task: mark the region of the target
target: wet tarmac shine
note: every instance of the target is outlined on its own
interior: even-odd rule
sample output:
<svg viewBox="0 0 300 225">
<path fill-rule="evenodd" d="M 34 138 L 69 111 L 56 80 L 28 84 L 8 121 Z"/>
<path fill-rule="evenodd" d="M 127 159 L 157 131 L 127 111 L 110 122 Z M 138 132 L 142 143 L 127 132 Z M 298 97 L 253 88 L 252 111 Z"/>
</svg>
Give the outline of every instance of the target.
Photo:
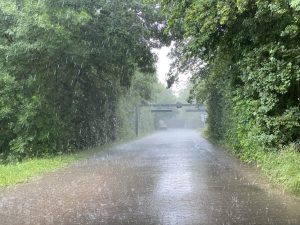
<svg viewBox="0 0 300 225">
<path fill-rule="evenodd" d="M 254 224 L 263 225 L 272 224 L 277 225 L 300 224 L 300 200 L 279 193 L 273 190 L 269 190 L 265 182 L 254 169 L 243 165 L 199 136 L 196 130 L 168 130 L 155 133 L 145 138 L 115 147 L 109 151 L 100 153 L 89 159 L 57 172 L 45 176 L 39 180 L 0 191 L 0 225 L 70 225 L 85 224 L 96 225 L 100 224 L 109 225 L 125 224 L 136 225 L 176 225 L 205 225 Z"/>
</svg>

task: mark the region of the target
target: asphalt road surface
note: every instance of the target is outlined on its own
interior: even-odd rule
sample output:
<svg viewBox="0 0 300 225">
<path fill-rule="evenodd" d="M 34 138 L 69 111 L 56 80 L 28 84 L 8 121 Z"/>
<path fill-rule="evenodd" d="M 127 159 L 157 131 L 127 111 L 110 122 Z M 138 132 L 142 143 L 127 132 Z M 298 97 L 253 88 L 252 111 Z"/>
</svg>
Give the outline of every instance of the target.
<svg viewBox="0 0 300 225">
<path fill-rule="evenodd" d="M 300 224 L 300 200 L 270 189 L 264 179 L 251 167 L 240 165 L 239 161 L 234 159 L 227 154 L 199 136 L 198 131 L 188 130 L 169 130 L 158 132 L 142 139 L 118 146 L 57 172 L 48 174 L 37 180 L 6 189 L 0 190 L 0 225 L 66 225 L 89 224 L 94 225 L 103 224 L 116 225 L 120 224 L 141 225 L 159 224 L 166 225 L 196 225 L 255 224 L 259 225 L 272 224 L 279 225 Z"/>
</svg>

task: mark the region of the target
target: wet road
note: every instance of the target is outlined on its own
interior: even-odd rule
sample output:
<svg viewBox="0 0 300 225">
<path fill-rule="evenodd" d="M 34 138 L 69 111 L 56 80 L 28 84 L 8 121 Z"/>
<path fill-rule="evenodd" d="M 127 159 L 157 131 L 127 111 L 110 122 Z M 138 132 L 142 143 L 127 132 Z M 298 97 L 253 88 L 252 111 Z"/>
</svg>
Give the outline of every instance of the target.
<svg viewBox="0 0 300 225">
<path fill-rule="evenodd" d="M 264 182 L 258 178 L 256 171 L 248 167 L 240 165 L 238 161 L 233 159 L 201 137 L 195 130 L 171 130 L 159 132 L 142 139 L 115 147 L 109 151 L 100 153 L 89 159 L 57 172 L 49 174 L 38 180 L 0 191 L 0 225 L 48 225 L 104 224 L 115 225 L 120 224 L 143 225 L 157 224 L 168 225 L 178 224 L 183 225 L 256 224 L 260 225 L 271 224 L 281 225 L 300 224 L 300 201 L 273 191 L 268 191 Z"/>
</svg>

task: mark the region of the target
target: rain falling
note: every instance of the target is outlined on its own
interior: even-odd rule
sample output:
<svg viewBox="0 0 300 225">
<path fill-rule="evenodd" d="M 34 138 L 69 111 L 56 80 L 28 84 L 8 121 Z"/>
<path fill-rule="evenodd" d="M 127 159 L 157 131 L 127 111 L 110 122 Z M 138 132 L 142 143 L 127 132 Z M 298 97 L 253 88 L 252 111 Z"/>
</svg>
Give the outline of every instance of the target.
<svg viewBox="0 0 300 225">
<path fill-rule="evenodd" d="M 300 61 L 299 57 L 300 19 L 300 1 L 223 0 L 209 1 L 164 0 L 154 1 L 130 0 L 0 0 L 0 225 L 116 225 L 120 224 L 141 225 L 300 225 Z"/>
</svg>

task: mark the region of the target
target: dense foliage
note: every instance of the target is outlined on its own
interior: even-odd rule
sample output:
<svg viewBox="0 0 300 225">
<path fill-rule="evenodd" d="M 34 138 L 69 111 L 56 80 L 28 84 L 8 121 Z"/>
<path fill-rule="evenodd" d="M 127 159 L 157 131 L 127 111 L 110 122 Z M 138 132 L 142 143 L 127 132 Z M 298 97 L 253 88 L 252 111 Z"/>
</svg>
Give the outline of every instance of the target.
<svg viewBox="0 0 300 225">
<path fill-rule="evenodd" d="M 17 160 L 26 157 L 55 153 L 92 146 L 101 143 L 116 139 L 118 132 L 118 111 L 120 99 L 128 93 L 134 76 L 138 70 L 146 76 L 153 76 L 155 59 L 151 52 L 151 47 L 157 47 L 160 43 L 167 41 L 160 22 L 164 20 L 155 4 L 145 4 L 141 1 L 129 0 L 116 0 L 112 1 L 100 0 L 19 0 L 15 1 L 7 0 L 0 0 L 0 157 L 5 160 Z M 149 97 L 143 94 L 145 86 L 138 95 L 145 99 Z"/>
<path fill-rule="evenodd" d="M 257 149 L 261 148 L 275 150 L 280 146 L 288 145 L 293 142 L 299 143 L 300 133 L 300 28 L 300 2 L 295 0 L 290 1 L 280 0 L 276 1 L 268 0 L 264 1 L 242 0 L 218 0 L 214 1 L 206 0 L 197 1 L 189 0 L 163 0 L 165 8 L 169 15 L 169 23 L 171 32 L 178 37 L 177 45 L 181 46 L 181 68 L 190 68 L 194 65 L 194 74 L 193 78 L 194 86 L 192 93 L 199 101 L 206 101 L 209 115 L 208 126 L 210 136 L 220 141 L 224 141 L 236 150 L 238 154 L 245 155 L 249 154 L 249 158 L 255 159 Z"/>
<path fill-rule="evenodd" d="M 117 129 L 117 137 L 120 139 L 130 139 L 136 136 L 135 123 L 136 115 L 135 109 L 137 105 L 139 105 L 154 101 L 163 93 L 166 91 L 165 89 L 161 90 L 157 90 L 157 86 L 160 86 L 160 83 L 158 83 L 155 76 L 151 76 L 151 74 L 136 73 L 132 80 L 132 84 L 129 90 L 123 90 L 125 91 L 119 99 L 117 110 L 117 119 L 116 123 Z M 139 107 L 139 114 L 138 118 L 139 122 L 138 124 L 139 128 L 139 134 L 142 135 L 146 134 L 154 130 L 154 123 L 155 125 L 154 116 L 148 108 Z"/>
</svg>

